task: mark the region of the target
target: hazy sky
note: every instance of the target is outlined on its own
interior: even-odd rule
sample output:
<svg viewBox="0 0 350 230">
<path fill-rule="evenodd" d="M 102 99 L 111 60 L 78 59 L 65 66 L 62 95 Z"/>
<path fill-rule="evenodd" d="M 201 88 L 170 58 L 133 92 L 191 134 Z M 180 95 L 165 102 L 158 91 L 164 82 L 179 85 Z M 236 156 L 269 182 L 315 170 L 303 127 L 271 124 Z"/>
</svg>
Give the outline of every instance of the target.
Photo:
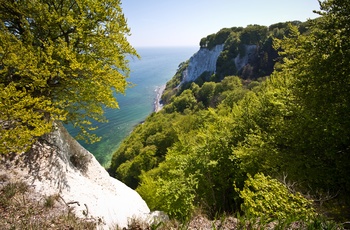
<svg viewBox="0 0 350 230">
<path fill-rule="evenodd" d="M 155 46 L 199 46 L 200 39 L 210 34 L 218 32 L 222 28 L 228 28 L 236 26 L 246 26 L 250 24 L 269 25 L 279 22 L 295 20 L 305 21 L 307 19 L 319 16 L 311 11 L 319 9 L 319 5 L 317 0 L 214 0 L 122 0 L 122 7 L 132 34 L 128 40 L 134 47 Z"/>
</svg>

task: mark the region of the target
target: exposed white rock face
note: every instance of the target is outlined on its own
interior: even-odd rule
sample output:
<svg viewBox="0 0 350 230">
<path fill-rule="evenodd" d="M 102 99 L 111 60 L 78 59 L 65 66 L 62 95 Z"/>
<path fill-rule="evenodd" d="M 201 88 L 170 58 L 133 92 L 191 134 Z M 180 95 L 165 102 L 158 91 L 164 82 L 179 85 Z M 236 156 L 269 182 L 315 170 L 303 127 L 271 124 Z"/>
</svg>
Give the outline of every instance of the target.
<svg viewBox="0 0 350 230">
<path fill-rule="evenodd" d="M 74 140 L 62 126 L 58 125 L 55 131 L 46 136 L 42 141 L 36 143 L 33 148 L 29 153 L 22 155 L 20 160 L 16 162 L 6 162 L 6 170 L 9 175 L 13 175 L 33 186 L 36 191 L 44 195 L 54 195 L 59 194 L 63 199 L 73 210 L 78 217 L 89 218 L 103 221 L 99 228 L 108 229 L 118 226 L 122 228 L 127 226 L 128 222 L 133 218 L 141 220 L 147 220 L 150 211 L 147 205 L 137 192 L 131 189 L 121 182 L 109 176 L 105 169 L 98 163 L 95 157 Z"/>
<path fill-rule="evenodd" d="M 216 70 L 216 63 L 218 58 L 224 47 L 224 43 L 220 45 L 216 45 L 212 50 L 210 50 L 206 48 L 202 48 L 190 58 L 188 66 L 183 73 L 183 78 L 182 83 L 194 81 L 203 73 L 207 71 L 210 72 L 214 73 Z"/>
<path fill-rule="evenodd" d="M 241 70 L 244 66 L 248 64 L 249 58 L 254 54 L 255 54 L 257 46 L 255 45 L 244 45 L 245 49 L 245 55 L 242 57 L 238 54 L 234 60 L 237 71 Z"/>
</svg>

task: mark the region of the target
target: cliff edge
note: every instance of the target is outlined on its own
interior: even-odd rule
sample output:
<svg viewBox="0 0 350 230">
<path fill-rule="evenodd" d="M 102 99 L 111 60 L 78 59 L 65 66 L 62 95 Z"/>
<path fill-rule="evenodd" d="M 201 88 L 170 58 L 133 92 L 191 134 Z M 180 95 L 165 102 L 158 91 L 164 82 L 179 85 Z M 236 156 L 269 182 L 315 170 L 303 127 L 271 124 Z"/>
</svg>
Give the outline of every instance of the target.
<svg viewBox="0 0 350 230">
<path fill-rule="evenodd" d="M 140 197 L 138 193 L 119 181 L 109 176 L 105 169 L 100 165 L 92 154 L 85 149 L 75 140 L 71 137 L 62 125 L 58 124 L 53 132 L 44 136 L 37 141 L 29 152 L 21 155 L 12 156 L 12 159 L 2 159 L 0 166 L 0 174 L 5 174 L 13 180 L 20 180 L 29 184 L 38 193 L 46 196 L 55 195 L 59 195 L 74 213 L 79 217 L 86 218 L 90 218 L 100 223 L 100 227 L 106 229 L 117 226 L 122 228 L 127 226 L 128 222 L 132 219 L 146 220 L 149 215 L 150 210 L 144 200 Z"/>
</svg>

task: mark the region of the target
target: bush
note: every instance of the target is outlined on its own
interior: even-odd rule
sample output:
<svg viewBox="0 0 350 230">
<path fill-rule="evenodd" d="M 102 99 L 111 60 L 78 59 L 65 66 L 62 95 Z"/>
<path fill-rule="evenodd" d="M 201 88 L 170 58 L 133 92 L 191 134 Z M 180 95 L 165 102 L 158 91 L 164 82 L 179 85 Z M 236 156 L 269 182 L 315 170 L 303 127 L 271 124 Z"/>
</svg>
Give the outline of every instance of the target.
<svg viewBox="0 0 350 230">
<path fill-rule="evenodd" d="M 198 182 L 193 175 L 185 175 L 183 171 L 177 170 L 172 170 L 168 172 L 163 172 L 170 174 L 165 176 L 166 179 L 161 178 L 153 179 L 152 170 L 148 174 L 144 174 L 141 176 L 142 180 L 141 185 L 135 190 L 139 193 L 149 206 L 151 210 L 160 210 L 166 212 L 170 217 L 178 220 L 185 221 L 190 218 L 192 213 L 195 208 L 194 204 L 195 196 L 195 189 L 197 186 Z M 161 171 L 168 169 L 164 167 Z"/>
<path fill-rule="evenodd" d="M 258 173 L 252 178 L 249 174 L 245 184 L 243 190 L 238 192 L 243 200 L 241 207 L 247 216 L 254 217 L 261 217 L 267 221 L 291 219 L 298 220 L 309 220 L 316 215 L 312 206 L 312 201 L 306 199 L 299 193 L 292 194 L 281 182 L 268 176 Z"/>
</svg>

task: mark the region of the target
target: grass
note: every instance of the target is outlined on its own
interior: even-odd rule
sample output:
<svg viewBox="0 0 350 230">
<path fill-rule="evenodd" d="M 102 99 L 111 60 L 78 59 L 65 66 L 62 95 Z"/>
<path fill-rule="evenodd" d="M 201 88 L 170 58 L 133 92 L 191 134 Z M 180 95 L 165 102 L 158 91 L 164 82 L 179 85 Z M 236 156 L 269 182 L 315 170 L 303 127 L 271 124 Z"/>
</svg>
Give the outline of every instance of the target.
<svg viewBox="0 0 350 230">
<path fill-rule="evenodd" d="M 22 182 L 13 182 L 15 183 L 7 182 L 0 186 L 0 229 L 29 229 L 33 230 L 50 229 L 72 229 L 76 230 L 85 229 L 96 229 L 96 223 L 78 218 L 72 213 L 70 209 L 63 204 L 60 200 L 59 195 L 45 197 L 41 196 L 38 201 L 38 194 L 36 194 L 30 186 Z"/>
</svg>

